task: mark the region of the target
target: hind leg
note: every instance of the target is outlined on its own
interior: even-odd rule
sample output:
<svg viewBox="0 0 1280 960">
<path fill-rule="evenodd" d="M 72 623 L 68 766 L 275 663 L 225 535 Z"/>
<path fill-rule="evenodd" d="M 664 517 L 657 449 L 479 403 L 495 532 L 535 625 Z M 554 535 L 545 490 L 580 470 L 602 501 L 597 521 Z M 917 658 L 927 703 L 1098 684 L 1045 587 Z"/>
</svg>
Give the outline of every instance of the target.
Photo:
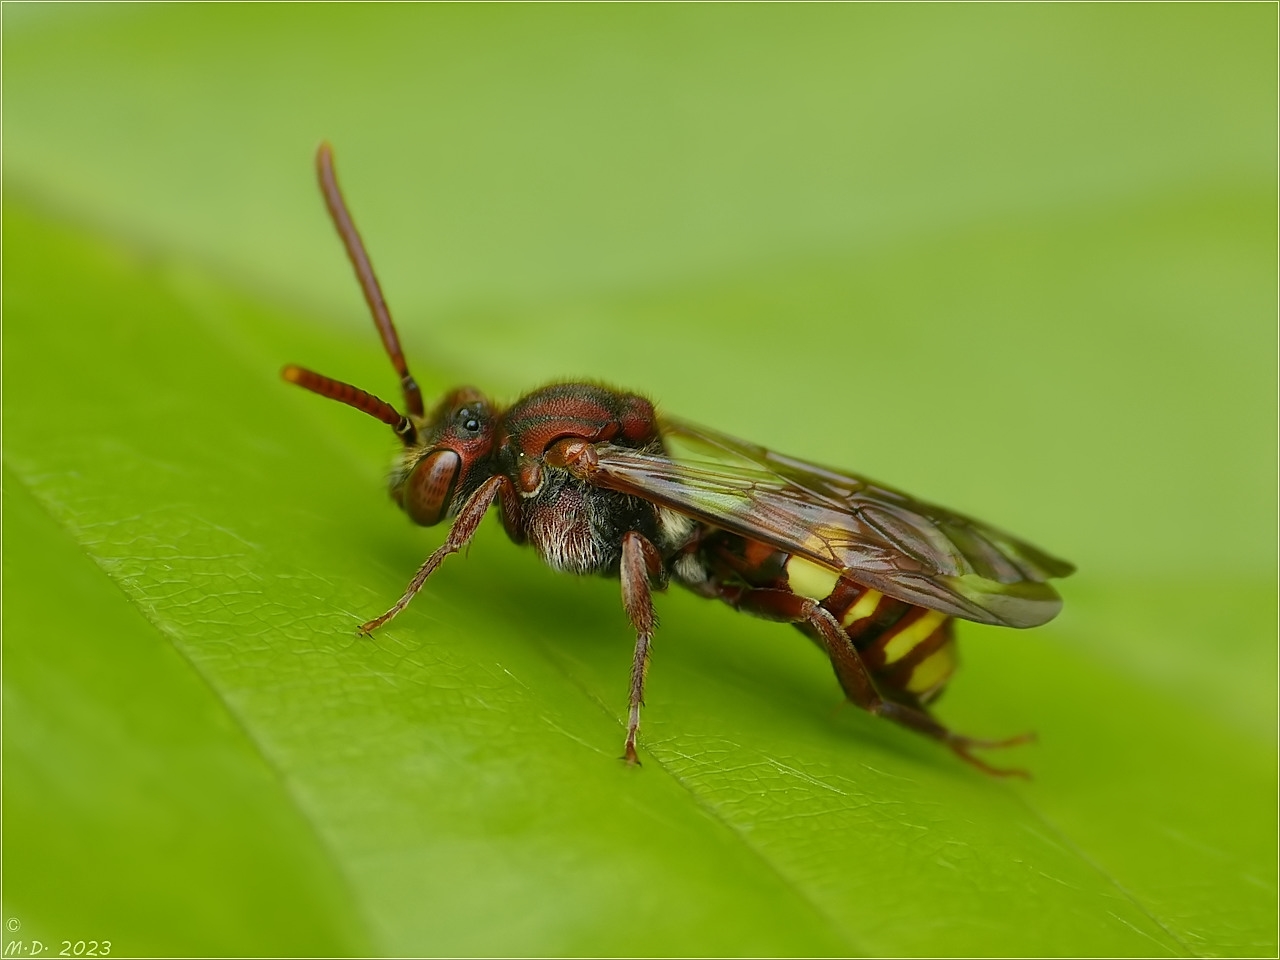
<svg viewBox="0 0 1280 960">
<path fill-rule="evenodd" d="M 993 767 L 973 754 L 971 750 L 1007 747 L 1029 742 L 1034 739 L 1034 734 L 1024 734 L 1009 738 L 996 740 L 974 738 L 955 733 L 940 723 L 923 709 L 882 696 L 876 688 L 873 678 L 851 640 L 833 616 L 823 608 L 814 603 L 803 620 L 815 630 L 827 652 L 842 688 L 851 701 L 870 712 L 944 743 L 966 762 L 991 775 L 1030 777 L 1025 770 Z"/>
<path fill-rule="evenodd" d="M 771 619 L 807 626 L 829 657 L 841 687 L 850 701 L 871 713 L 944 743 L 963 760 L 990 775 L 1030 777 L 1025 770 L 993 767 L 972 753 L 976 749 L 1000 748 L 1030 742 L 1035 735 L 1027 734 L 999 740 L 973 738 L 952 732 L 921 708 L 886 697 L 880 693 L 868 668 L 848 635 L 831 613 L 815 601 L 782 589 L 723 587 L 722 599 L 741 610 Z"/>
</svg>

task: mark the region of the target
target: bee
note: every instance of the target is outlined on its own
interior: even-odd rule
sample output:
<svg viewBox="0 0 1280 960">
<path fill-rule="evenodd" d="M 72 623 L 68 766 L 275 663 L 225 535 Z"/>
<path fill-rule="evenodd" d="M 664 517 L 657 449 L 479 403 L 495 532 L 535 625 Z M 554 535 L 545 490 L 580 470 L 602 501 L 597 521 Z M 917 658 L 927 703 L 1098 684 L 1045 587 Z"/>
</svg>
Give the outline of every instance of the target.
<svg viewBox="0 0 1280 960">
<path fill-rule="evenodd" d="M 928 712 L 956 669 L 955 619 L 1019 628 L 1041 625 L 1058 614 L 1062 601 L 1048 581 L 1071 574 L 1074 566 L 982 522 L 922 501 L 858 475 L 809 463 L 657 412 L 648 398 L 585 381 L 541 386 L 504 409 L 472 386 L 451 390 L 429 412 L 409 370 L 373 267 L 339 189 L 330 146 L 322 143 L 315 158 L 320 187 L 391 362 L 400 378 L 405 411 L 354 386 L 290 364 L 282 369 L 284 380 L 353 407 L 391 426 L 400 444 L 389 477 L 390 496 L 412 521 L 425 527 L 452 520 L 445 540 L 422 564 L 395 605 L 359 628 L 365 636 L 402 612 L 445 558 L 467 546 L 492 506 L 511 541 L 530 545 L 553 569 L 580 575 L 601 575 L 620 580 L 622 606 L 637 636 L 630 677 L 624 759 L 636 765 L 640 713 L 656 620 L 652 595 L 673 583 L 741 611 L 797 626 L 826 653 L 846 698 L 867 711 L 936 740 L 988 774 L 1026 774 L 992 767 L 972 751 L 1027 742 L 1030 734 L 995 741 L 955 734 Z"/>
</svg>

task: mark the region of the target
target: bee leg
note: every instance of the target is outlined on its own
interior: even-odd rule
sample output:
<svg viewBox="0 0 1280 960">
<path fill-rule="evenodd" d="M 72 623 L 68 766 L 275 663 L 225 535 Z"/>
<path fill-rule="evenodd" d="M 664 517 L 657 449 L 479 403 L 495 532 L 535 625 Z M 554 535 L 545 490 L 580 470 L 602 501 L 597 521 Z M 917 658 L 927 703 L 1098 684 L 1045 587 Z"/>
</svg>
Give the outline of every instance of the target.
<svg viewBox="0 0 1280 960">
<path fill-rule="evenodd" d="M 869 671 L 848 635 L 829 611 L 813 600 L 783 589 L 746 587 L 738 585 L 716 584 L 717 596 L 735 608 L 765 618 L 809 627 L 807 634 L 816 640 L 828 655 L 843 691 L 851 702 L 867 711 L 944 743 L 965 761 L 991 775 L 1029 777 L 1024 770 L 995 768 L 972 754 L 971 750 L 1017 745 L 1033 739 L 1033 735 L 1023 735 L 1005 740 L 980 740 L 953 733 L 922 709 L 886 698 L 879 692 Z"/>
<path fill-rule="evenodd" d="M 997 741 L 975 739 L 954 733 L 921 709 L 884 698 L 878 691 L 870 674 L 849 637 L 831 613 L 812 601 L 808 601 L 802 619 L 816 630 L 827 652 L 844 693 L 858 706 L 877 716 L 885 718 L 944 743 L 966 762 L 991 775 L 1030 777 L 1025 770 L 992 767 L 971 753 L 972 749 L 1010 746 L 1034 739 L 1030 734 Z"/>
<path fill-rule="evenodd" d="M 636 746 L 640 712 L 643 701 L 643 692 L 649 661 L 651 638 L 657 622 L 652 602 L 650 578 L 660 578 L 662 571 L 661 556 L 655 547 L 641 534 L 631 531 L 623 536 L 620 574 L 623 606 L 637 633 L 637 638 L 631 673 L 628 725 L 623 758 L 630 764 L 639 764 Z"/>
<path fill-rule="evenodd" d="M 948 744 L 954 752 L 967 762 L 988 774 L 996 776 L 1016 776 L 1026 779 L 1032 779 L 1026 770 L 993 767 L 969 752 L 973 748 L 987 749 L 1013 746 L 1033 742 L 1036 738 L 1035 733 L 1027 733 L 1004 739 L 996 740 L 971 738 L 948 732 Z"/>
<path fill-rule="evenodd" d="M 466 500 L 451 527 L 444 543 L 428 557 L 411 580 L 402 597 L 388 610 L 380 616 L 361 625 L 358 632 L 366 635 L 391 620 L 407 606 L 429 577 L 448 555 L 457 552 L 467 545 L 474 535 L 487 510 L 498 496 L 504 485 L 510 485 L 510 480 L 503 476 L 496 476 L 489 479 Z"/>
</svg>

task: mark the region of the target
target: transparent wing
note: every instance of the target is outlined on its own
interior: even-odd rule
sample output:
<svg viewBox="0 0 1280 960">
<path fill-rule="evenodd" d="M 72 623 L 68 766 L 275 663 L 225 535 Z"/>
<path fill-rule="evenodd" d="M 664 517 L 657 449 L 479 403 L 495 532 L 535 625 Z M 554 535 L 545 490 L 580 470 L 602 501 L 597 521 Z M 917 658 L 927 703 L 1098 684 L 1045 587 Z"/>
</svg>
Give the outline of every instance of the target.
<svg viewBox="0 0 1280 960">
<path fill-rule="evenodd" d="M 723 529 L 810 559 L 892 597 L 974 621 L 1016 627 L 1035 626 L 1053 619 L 1062 603 L 1047 579 L 1069 575 L 1075 568 L 1029 544 L 975 520 L 921 501 L 861 477 L 794 459 L 720 433 L 665 417 L 661 428 L 671 456 L 648 454 L 604 443 L 597 448 L 598 465 L 589 479 L 599 486 L 644 497 Z"/>
</svg>

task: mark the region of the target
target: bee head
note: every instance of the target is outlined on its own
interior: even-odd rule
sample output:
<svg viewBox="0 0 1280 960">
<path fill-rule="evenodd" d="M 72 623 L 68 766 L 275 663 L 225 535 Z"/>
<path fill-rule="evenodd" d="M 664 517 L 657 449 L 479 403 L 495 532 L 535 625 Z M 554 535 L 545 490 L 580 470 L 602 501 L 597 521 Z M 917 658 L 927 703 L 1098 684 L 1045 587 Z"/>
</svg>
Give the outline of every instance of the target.
<svg viewBox="0 0 1280 960">
<path fill-rule="evenodd" d="M 407 446 L 396 458 L 390 480 L 391 496 L 417 524 L 431 526 L 456 513 L 467 497 L 492 474 L 491 457 L 494 445 L 495 418 L 493 405 L 476 389 L 464 386 L 447 394 L 430 415 L 421 420 L 417 430 L 419 440 Z"/>
</svg>

